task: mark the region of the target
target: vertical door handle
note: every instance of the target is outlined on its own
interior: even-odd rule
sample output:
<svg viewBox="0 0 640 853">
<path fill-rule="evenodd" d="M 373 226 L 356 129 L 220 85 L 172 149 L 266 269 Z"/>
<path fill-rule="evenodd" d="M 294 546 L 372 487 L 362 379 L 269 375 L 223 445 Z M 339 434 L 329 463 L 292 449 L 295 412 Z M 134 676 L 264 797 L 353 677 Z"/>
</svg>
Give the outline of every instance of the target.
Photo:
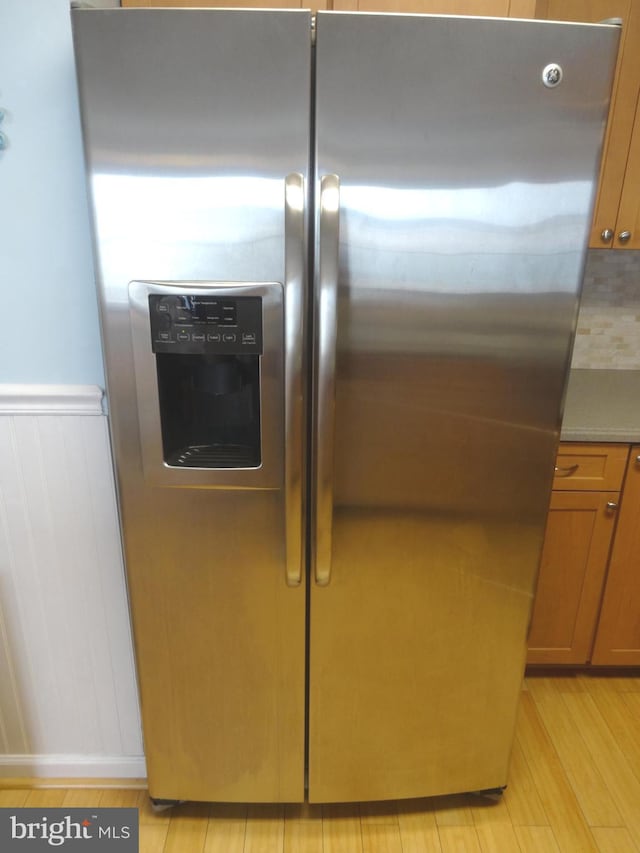
<svg viewBox="0 0 640 853">
<path fill-rule="evenodd" d="M 340 185 L 338 175 L 324 175 L 320 183 L 318 261 L 317 315 L 317 372 L 316 377 L 317 385 L 315 415 L 315 538 L 314 568 L 315 580 L 318 585 L 326 585 L 330 582 L 332 551 L 335 386 L 336 352 Z"/>
<path fill-rule="evenodd" d="M 286 581 L 289 586 L 296 586 L 301 583 L 303 560 L 303 456 L 304 452 L 303 431 L 305 421 L 303 381 L 304 355 L 306 255 L 304 177 L 298 173 L 290 173 L 285 180 L 285 291 L 284 295 L 285 357 L 284 371 L 285 375 L 285 505 Z"/>
</svg>

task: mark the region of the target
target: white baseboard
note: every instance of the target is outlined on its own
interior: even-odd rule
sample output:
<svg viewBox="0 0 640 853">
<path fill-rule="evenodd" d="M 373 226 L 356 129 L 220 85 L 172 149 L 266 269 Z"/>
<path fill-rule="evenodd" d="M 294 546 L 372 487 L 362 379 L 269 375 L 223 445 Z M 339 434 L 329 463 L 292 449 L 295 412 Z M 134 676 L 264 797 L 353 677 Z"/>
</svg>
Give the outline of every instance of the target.
<svg viewBox="0 0 640 853">
<path fill-rule="evenodd" d="M 101 779 L 118 778 L 116 779 L 143 778 L 147 777 L 144 756 L 65 755 L 45 754 L 41 755 L 35 754 L 6 755 L 0 755 L 0 778 L 20 778 L 27 777 Z"/>
</svg>

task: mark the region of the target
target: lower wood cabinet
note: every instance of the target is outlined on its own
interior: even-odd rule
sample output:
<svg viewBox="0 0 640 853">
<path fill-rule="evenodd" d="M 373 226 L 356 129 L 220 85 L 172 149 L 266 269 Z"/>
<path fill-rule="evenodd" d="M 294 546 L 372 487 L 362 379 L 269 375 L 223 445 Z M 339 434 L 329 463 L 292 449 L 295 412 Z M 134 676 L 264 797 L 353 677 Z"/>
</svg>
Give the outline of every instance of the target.
<svg viewBox="0 0 640 853">
<path fill-rule="evenodd" d="M 591 662 L 598 665 L 640 665 L 640 445 L 631 447 L 631 453 L 624 485 L 619 515 L 592 655 Z"/>
<path fill-rule="evenodd" d="M 585 664 L 628 665 L 640 663 L 640 446 L 633 448 L 629 463 L 629 446 L 617 444 L 566 444 L 560 448 L 528 641 L 528 664 Z"/>
<path fill-rule="evenodd" d="M 618 502 L 618 492 L 563 492 L 553 492 L 547 526 L 537 589 L 528 641 L 528 662 L 543 664 L 584 664 L 589 660 L 615 524 L 615 510 L 606 505 Z"/>
</svg>

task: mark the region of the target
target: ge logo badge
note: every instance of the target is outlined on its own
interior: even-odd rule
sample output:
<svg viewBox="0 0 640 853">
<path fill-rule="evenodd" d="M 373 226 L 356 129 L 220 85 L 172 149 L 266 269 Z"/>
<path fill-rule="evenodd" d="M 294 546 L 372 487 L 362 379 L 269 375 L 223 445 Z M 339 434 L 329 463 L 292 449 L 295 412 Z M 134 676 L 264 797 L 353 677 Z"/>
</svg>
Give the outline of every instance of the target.
<svg viewBox="0 0 640 853">
<path fill-rule="evenodd" d="M 542 76 L 542 81 L 546 87 L 551 88 L 558 86 L 562 80 L 563 74 L 562 67 L 555 63 L 550 63 L 543 69 Z"/>
</svg>

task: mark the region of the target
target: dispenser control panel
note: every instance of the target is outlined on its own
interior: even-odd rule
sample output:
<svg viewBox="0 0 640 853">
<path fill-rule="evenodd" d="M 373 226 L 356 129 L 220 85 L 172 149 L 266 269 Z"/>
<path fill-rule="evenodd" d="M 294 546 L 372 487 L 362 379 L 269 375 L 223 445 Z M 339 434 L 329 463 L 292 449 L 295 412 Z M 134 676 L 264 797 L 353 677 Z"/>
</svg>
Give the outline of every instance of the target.
<svg viewBox="0 0 640 853">
<path fill-rule="evenodd" d="M 252 296 L 241 296 L 235 297 L 208 295 L 164 295 L 154 294 L 149 296 L 149 306 L 152 350 L 156 353 L 215 354 L 262 354 L 262 298 Z"/>
</svg>

